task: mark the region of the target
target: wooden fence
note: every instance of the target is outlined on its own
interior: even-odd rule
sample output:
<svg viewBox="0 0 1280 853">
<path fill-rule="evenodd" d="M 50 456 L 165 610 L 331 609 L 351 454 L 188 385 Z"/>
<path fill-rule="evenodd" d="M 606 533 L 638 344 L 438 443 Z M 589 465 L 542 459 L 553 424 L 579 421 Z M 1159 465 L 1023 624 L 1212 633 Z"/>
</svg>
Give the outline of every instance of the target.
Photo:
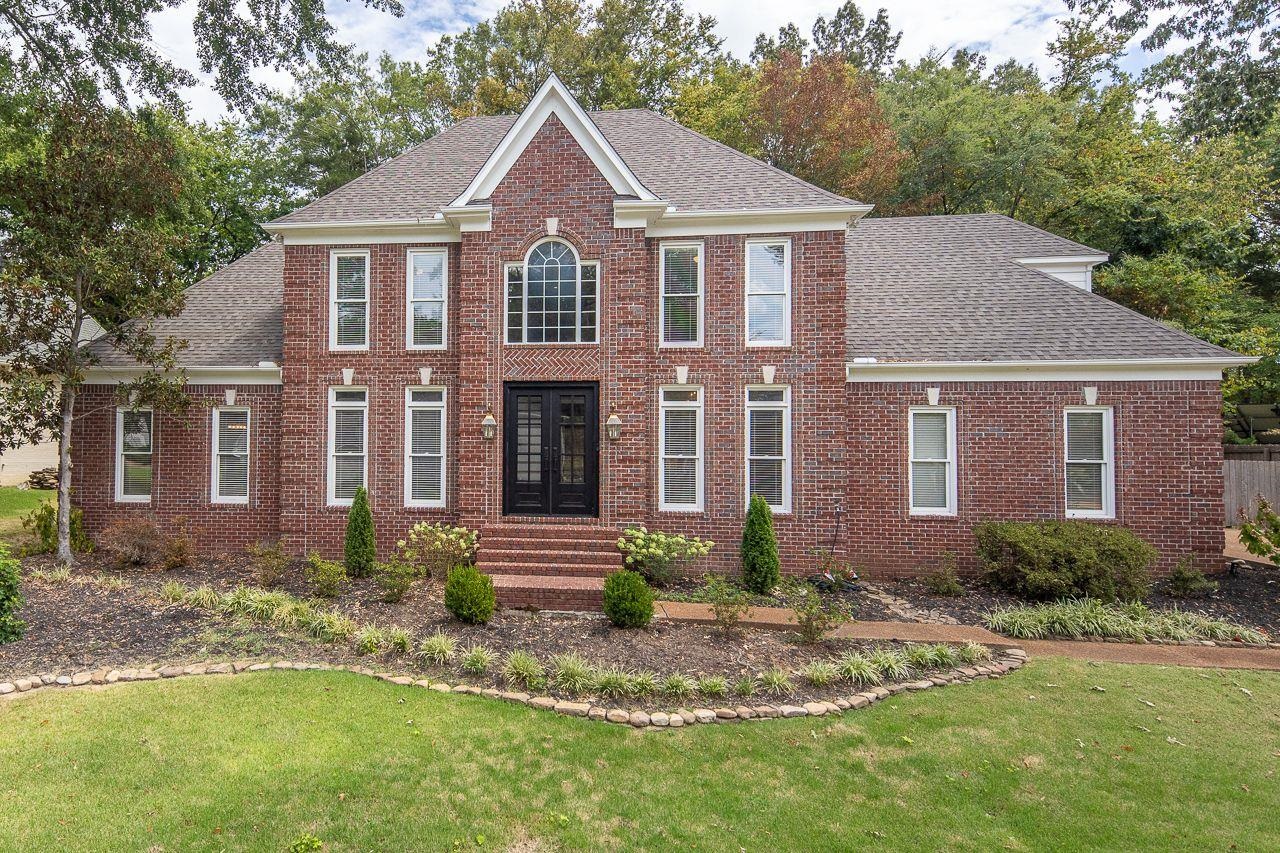
<svg viewBox="0 0 1280 853">
<path fill-rule="evenodd" d="M 1227 525 L 1238 525 L 1241 511 L 1251 514 L 1255 511 L 1257 498 L 1260 494 L 1275 506 L 1280 506 L 1280 445 L 1229 445 L 1224 448 L 1224 494 Z"/>
</svg>

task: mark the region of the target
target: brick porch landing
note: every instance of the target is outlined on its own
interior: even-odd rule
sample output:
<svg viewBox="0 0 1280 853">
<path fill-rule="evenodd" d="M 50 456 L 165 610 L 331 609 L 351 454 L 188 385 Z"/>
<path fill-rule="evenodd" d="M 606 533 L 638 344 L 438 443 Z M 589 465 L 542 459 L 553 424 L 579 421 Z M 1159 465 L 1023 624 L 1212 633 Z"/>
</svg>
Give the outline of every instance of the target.
<svg viewBox="0 0 1280 853">
<path fill-rule="evenodd" d="M 603 579 L 609 573 L 622 568 L 622 558 L 616 547 L 618 533 L 613 529 L 561 519 L 516 519 L 508 517 L 504 523 L 490 526 L 481 531 L 477 563 L 480 570 L 492 576 L 497 600 L 502 606 L 562 610 L 602 610 Z"/>
</svg>

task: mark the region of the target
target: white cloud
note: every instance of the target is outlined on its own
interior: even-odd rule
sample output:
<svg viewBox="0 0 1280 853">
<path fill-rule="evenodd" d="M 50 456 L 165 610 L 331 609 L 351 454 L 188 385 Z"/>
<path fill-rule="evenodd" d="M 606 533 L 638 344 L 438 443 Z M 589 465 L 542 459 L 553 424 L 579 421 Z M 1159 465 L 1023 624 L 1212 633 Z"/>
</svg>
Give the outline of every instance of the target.
<svg viewBox="0 0 1280 853">
<path fill-rule="evenodd" d="M 973 0 L 967 4 L 939 3 L 933 0 L 873 0 L 862 7 L 869 16 L 883 4 L 894 28 L 904 32 L 898 58 L 915 59 L 934 49 L 943 50 L 966 47 L 988 53 L 993 65 L 1010 58 L 1034 63 L 1043 75 L 1050 71 L 1045 47 L 1056 33 L 1056 21 L 1067 12 L 1061 0 Z M 358 0 L 328 0 L 328 12 L 340 38 L 375 57 L 384 50 L 400 61 L 421 58 L 425 49 L 447 33 L 457 33 L 475 22 L 493 16 L 504 0 L 405 0 L 405 15 L 401 18 L 368 9 Z M 727 50 L 745 59 L 758 32 L 773 33 L 788 22 L 794 22 L 807 37 L 817 15 L 832 16 L 840 0 L 792 0 L 786 4 L 770 0 L 684 0 L 689 11 L 715 16 Z M 197 64 L 191 30 L 194 4 L 190 3 L 152 17 L 156 41 L 166 55 L 195 72 Z M 211 119 L 223 114 L 225 107 L 206 83 L 185 92 L 194 117 Z M 262 71 L 254 77 L 280 89 L 288 85 L 288 76 Z"/>
</svg>

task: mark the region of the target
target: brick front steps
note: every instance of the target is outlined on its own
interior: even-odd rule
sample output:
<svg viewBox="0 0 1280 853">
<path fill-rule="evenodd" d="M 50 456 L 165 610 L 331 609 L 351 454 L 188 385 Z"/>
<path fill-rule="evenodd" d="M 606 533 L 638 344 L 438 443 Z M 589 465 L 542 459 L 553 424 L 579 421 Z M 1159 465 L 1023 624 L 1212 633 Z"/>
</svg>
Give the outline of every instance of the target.
<svg viewBox="0 0 1280 853">
<path fill-rule="evenodd" d="M 484 528 L 481 532 L 477 564 L 480 570 L 492 576 L 498 601 L 505 607 L 529 607 L 554 610 L 600 610 L 602 606 L 603 577 L 622 567 L 622 560 L 616 546 L 617 532 L 609 528 L 556 519 L 534 519 L 515 521 L 509 519 L 505 523 Z"/>
</svg>

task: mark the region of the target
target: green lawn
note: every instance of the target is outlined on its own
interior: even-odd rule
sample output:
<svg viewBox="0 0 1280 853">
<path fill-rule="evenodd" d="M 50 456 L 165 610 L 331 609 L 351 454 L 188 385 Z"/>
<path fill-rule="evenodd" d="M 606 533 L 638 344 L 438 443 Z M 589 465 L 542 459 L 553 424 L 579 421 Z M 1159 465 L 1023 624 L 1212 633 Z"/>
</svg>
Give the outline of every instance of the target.
<svg viewBox="0 0 1280 853">
<path fill-rule="evenodd" d="M 15 487 L 0 487 L 0 542 L 13 543 L 27 536 L 21 525 L 21 519 L 45 501 L 53 499 L 55 495 L 54 491 L 19 489 Z"/>
<path fill-rule="evenodd" d="M 838 718 L 737 724 L 652 734 L 553 715 L 476 697 L 448 697 L 343 673 L 281 672 L 133 684 L 97 691 L 44 692 L 0 707 L 0 849 L 283 849 L 303 832 L 315 833 L 329 849 L 568 848 L 830 849 L 875 846 L 890 849 L 1280 849 L 1280 678 L 1277 674 L 1108 666 L 1046 658 L 1003 680 L 901 696 L 868 710 Z"/>
</svg>

